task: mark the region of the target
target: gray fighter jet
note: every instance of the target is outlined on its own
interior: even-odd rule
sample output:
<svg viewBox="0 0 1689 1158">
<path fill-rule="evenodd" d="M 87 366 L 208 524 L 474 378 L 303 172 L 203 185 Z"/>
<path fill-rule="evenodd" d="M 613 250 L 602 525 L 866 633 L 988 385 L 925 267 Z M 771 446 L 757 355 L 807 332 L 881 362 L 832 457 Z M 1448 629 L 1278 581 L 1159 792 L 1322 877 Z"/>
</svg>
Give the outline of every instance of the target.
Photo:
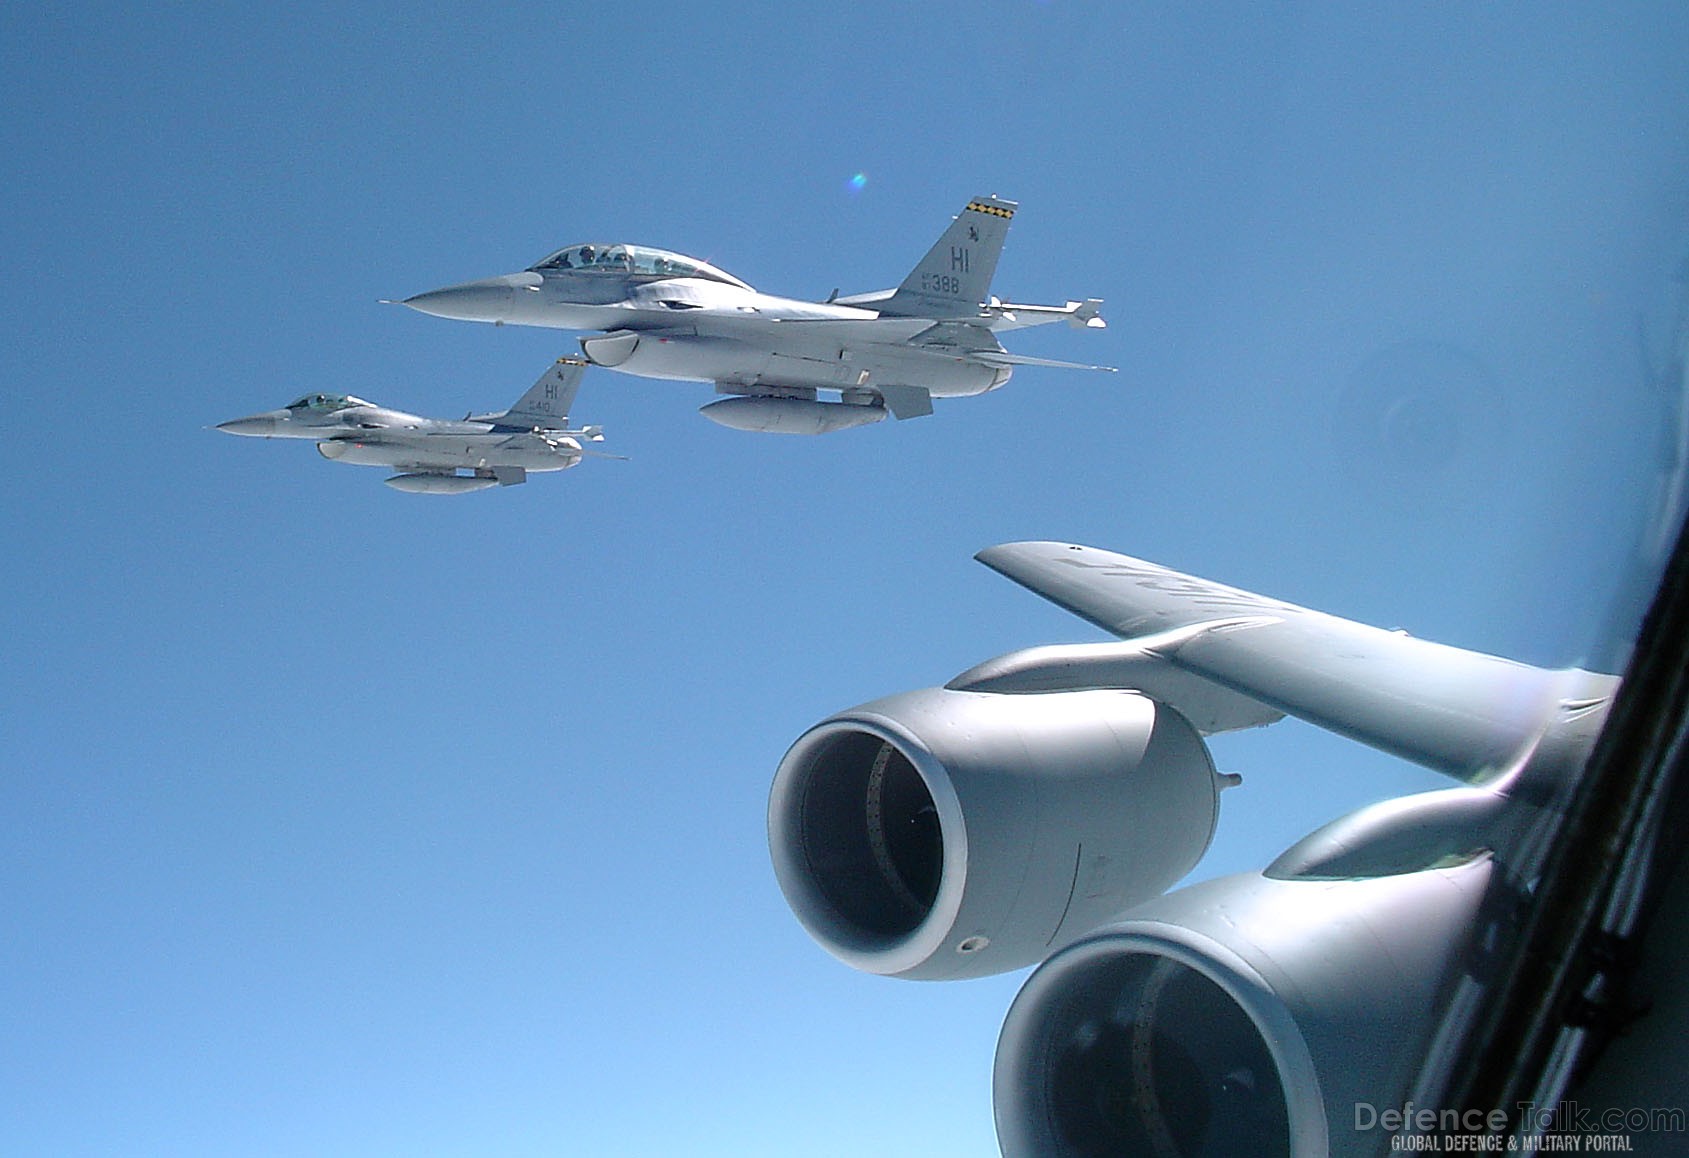
<svg viewBox="0 0 1689 1158">
<path fill-rule="evenodd" d="M 999 345 L 997 332 L 1063 321 L 1078 329 L 1102 328 L 1098 298 L 1052 306 L 1005 303 L 988 292 L 1016 203 L 992 197 L 972 199 L 936 244 L 896 289 L 810 302 L 769 296 L 706 262 L 661 250 L 625 244 L 580 244 L 559 250 L 522 272 L 448 287 L 407 298 L 402 304 L 431 315 L 464 320 L 601 331 L 580 341 L 592 363 L 643 377 L 713 382 L 725 398 L 704 406 L 701 413 L 724 426 L 753 431 L 817 434 L 878 422 L 889 412 L 899 419 L 932 413 L 931 398 L 976 395 L 1002 386 L 1018 365 L 1104 370 L 1112 368 L 1013 355 Z"/>
<path fill-rule="evenodd" d="M 578 465 L 584 455 L 603 457 L 584 445 L 603 441 L 602 427 L 569 428 L 568 413 L 587 363 L 565 358 L 555 363 L 509 410 L 497 414 L 471 415 L 460 421 L 432 419 L 388 409 L 352 396 L 321 393 L 309 394 L 281 409 L 220 423 L 216 429 L 245 436 L 313 439 L 324 458 L 348 464 L 386 466 L 400 472 L 384 481 L 393 488 L 413 493 L 454 494 L 523 483 L 528 472 L 560 471 Z"/>
</svg>

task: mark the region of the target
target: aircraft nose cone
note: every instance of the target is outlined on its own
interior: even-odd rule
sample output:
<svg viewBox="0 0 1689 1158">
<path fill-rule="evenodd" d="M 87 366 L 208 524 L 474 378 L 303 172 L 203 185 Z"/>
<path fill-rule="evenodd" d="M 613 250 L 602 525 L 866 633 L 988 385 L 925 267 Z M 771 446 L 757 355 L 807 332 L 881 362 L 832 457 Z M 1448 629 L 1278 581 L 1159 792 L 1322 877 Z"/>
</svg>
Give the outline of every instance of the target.
<svg viewBox="0 0 1689 1158">
<path fill-rule="evenodd" d="M 272 412 L 235 419 L 218 424 L 215 429 L 232 434 L 267 437 L 275 432 L 277 418 Z"/>
<path fill-rule="evenodd" d="M 520 289 L 536 288 L 542 280 L 538 274 L 525 272 L 465 283 L 419 294 L 403 300 L 401 304 L 430 315 L 460 320 L 502 322 L 509 317 L 515 293 Z"/>
</svg>

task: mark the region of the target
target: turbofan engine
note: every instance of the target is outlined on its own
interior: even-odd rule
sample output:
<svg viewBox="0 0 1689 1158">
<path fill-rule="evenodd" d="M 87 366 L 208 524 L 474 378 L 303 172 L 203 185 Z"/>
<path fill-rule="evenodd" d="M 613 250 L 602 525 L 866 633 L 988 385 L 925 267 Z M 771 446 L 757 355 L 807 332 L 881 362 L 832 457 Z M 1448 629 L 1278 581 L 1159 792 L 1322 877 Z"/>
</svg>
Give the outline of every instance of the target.
<svg viewBox="0 0 1689 1158">
<path fill-rule="evenodd" d="M 1439 999 L 1460 949 L 1467 944 L 1494 862 L 1476 854 L 1463 865 L 1366 879 L 1241 874 L 1182 889 L 1141 906 L 1128 920 L 1068 947 L 1038 968 L 1017 996 L 1001 1031 L 994 1073 L 994 1109 L 1001 1150 L 1008 1156 L 1158 1155 L 1162 1158 L 1283 1158 L 1378 1153 L 1387 1143 L 1423 1052 L 1443 1004 Z"/>
<path fill-rule="evenodd" d="M 1221 781 L 1199 734 L 1179 712 L 1137 693 L 1114 690 L 1005 694 L 936 688 L 889 697 L 835 715 L 801 735 L 779 764 L 769 802 L 769 837 L 775 871 L 790 906 L 814 938 L 841 960 L 864 971 L 907 978 L 942 979 L 978 976 L 1024 967 L 1163 891 L 1197 863 L 1213 834 Z"/>
</svg>

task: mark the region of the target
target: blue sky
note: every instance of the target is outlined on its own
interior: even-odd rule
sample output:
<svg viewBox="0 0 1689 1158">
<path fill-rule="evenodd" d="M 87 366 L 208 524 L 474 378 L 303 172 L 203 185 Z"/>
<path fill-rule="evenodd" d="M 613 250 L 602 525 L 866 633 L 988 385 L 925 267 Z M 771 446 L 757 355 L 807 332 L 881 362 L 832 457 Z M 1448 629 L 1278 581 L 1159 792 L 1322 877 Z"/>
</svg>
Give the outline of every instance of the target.
<svg viewBox="0 0 1689 1158">
<path fill-rule="evenodd" d="M 1054 2 L 793 9 L 785 4 L 291 7 L 284 13 L 80 6 L 0 14 L 5 361 L 0 708 L 0 1154 L 991 1154 L 989 1076 L 998 1024 L 1021 978 L 925 986 L 856 975 L 812 945 L 782 903 L 764 847 L 766 788 L 785 745 L 824 714 L 890 691 L 936 683 L 999 651 L 1097 635 L 970 562 L 974 550 L 1020 537 L 1083 540 L 1357 619 L 1544 664 L 1613 663 L 1650 574 L 1638 553 L 1672 410 L 1649 380 L 1669 349 L 1689 245 L 1689 20 L 1679 6 L 1419 6 L 1411 17 L 1352 14 L 1346 6 L 1124 6 Z M 1020 201 L 995 288 L 1021 301 L 1102 296 L 1108 331 L 1013 334 L 1017 352 L 1119 365 L 1112 377 L 1027 368 L 995 395 L 941 403 L 934 417 L 807 440 L 749 436 L 698 418 L 709 389 L 590 371 L 575 409 L 626 456 L 511 489 L 440 501 L 388 491 L 376 470 L 324 463 L 305 446 L 223 438 L 204 427 L 324 388 L 443 416 L 511 402 L 572 338 L 433 320 L 377 301 L 522 267 L 563 243 L 624 239 L 700 256 L 768 291 L 815 298 L 893 286 L 972 194 Z M 1255 867 L 1309 829 L 1367 800 L 1434 785 L 1430 775 L 1288 723 L 1215 743 L 1221 766 L 1244 773 L 1200 876 Z"/>
</svg>

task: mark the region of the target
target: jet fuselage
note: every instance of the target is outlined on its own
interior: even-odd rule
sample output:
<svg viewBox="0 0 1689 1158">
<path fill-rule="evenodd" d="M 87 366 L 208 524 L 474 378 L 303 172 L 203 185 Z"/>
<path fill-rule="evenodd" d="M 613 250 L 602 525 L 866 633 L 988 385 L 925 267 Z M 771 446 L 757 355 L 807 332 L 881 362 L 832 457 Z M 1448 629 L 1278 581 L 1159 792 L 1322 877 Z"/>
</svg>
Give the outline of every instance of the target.
<svg viewBox="0 0 1689 1158">
<path fill-rule="evenodd" d="M 718 383 L 726 387 L 842 390 L 868 388 L 884 383 L 917 383 L 936 397 L 970 396 L 991 390 L 1009 380 L 1010 368 L 971 360 L 967 348 L 910 344 L 910 340 L 935 326 L 928 318 L 882 318 L 875 310 L 840 304 L 805 302 L 760 293 L 748 287 L 699 278 L 658 279 L 530 270 L 420 294 L 403 303 L 422 312 L 454 319 L 604 333 L 582 339 L 582 349 L 594 363 L 642 377 Z"/>
<path fill-rule="evenodd" d="M 510 409 L 496 414 L 471 415 L 462 420 L 433 419 L 381 407 L 354 396 L 323 393 L 305 395 L 286 407 L 220 423 L 216 429 L 244 436 L 311 439 L 324 458 L 349 464 L 387 466 L 406 472 L 386 482 L 397 489 L 425 493 L 460 493 L 486 486 L 522 483 L 528 472 L 560 471 L 577 465 L 586 453 L 582 443 L 603 441 L 601 427 L 570 428 L 567 414 L 586 363 L 567 359 L 555 363 Z M 473 476 L 456 476 L 458 470 L 472 470 Z"/>
<path fill-rule="evenodd" d="M 999 345 L 996 332 L 1059 322 L 1080 329 L 1103 329 L 1099 298 L 1047 306 L 1007 304 L 990 293 L 991 282 L 1016 205 L 1012 202 L 986 195 L 971 199 L 912 271 L 893 289 L 814 302 L 767 295 L 709 263 L 674 252 L 636 245 L 585 243 L 558 250 L 526 270 L 414 295 L 401 303 L 431 316 L 582 331 L 581 350 L 596 365 L 648 378 L 711 382 L 718 392 L 757 400 L 701 409 L 711 420 L 740 429 L 806 435 L 933 413 L 932 398 L 979 395 L 1006 383 L 1017 365 L 1106 370 L 1110 368 L 1012 354 Z"/>
</svg>

